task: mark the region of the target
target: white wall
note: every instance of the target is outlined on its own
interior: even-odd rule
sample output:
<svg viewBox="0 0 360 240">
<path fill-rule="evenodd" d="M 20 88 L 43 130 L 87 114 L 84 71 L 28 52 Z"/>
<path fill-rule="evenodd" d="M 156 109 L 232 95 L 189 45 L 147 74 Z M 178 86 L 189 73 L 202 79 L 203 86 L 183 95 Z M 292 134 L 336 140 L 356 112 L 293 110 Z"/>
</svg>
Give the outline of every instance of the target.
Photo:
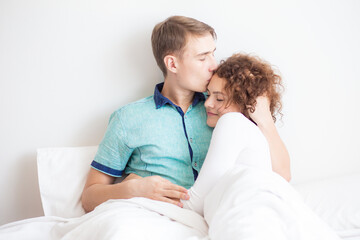
<svg viewBox="0 0 360 240">
<path fill-rule="evenodd" d="M 55 147 L 96 145 L 101 141 L 110 113 L 126 103 L 152 94 L 154 84 L 161 81 L 161 75 L 153 59 L 150 44 L 150 35 L 154 24 L 174 14 L 190 16 L 206 22 L 214 27 L 218 35 L 216 59 L 222 59 L 237 51 L 255 53 L 278 67 L 282 73 L 286 88 L 284 99 L 284 116 L 280 131 L 289 149 L 292 159 L 293 182 L 297 182 L 360 171 L 359 137 L 360 133 L 359 93 L 360 43 L 360 2 L 355 0 L 335 1 L 289 1 L 285 0 L 231 1 L 169 1 L 67 0 L 0 0 L 0 206 L 0 225 L 11 221 L 42 215 L 37 179 L 36 160 L 36 149 L 42 147 Z"/>
</svg>

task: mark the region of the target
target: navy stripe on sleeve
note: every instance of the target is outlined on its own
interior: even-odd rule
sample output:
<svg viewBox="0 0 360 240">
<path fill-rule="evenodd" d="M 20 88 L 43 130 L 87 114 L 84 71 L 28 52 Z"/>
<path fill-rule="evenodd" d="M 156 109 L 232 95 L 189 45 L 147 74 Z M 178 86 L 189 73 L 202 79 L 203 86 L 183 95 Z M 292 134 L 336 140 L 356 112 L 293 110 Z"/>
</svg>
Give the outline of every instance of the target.
<svg viewBox="0 0 360 240">
<path fill-rule="evenodd" d="M 119 170 L 113 169 L 111 168 L 101 164 L 93 160 L 91 164 L 92 167 L 97 170 L 106 174 L 116 177 L 121 177 L 123 173 L 124 172 Z"/>
</svg>

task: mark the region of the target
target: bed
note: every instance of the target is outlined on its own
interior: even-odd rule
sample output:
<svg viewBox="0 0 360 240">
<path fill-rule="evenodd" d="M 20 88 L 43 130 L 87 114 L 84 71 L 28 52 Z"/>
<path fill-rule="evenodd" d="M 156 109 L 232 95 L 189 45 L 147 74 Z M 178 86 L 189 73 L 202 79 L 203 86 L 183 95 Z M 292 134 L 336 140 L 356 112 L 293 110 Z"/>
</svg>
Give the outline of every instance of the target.
<svg viewBox="0 0 360 240">
<path fill-rule="evenodd" d="M 187 239 L 192 240 L 203 239 L 282 239 L 280 234 L 277 238 L 272 221 L 266 221 L 275 213 L 268 210 L 276 207 L 276 202 L 269 206 L 258 211 L 256 219 L 257 228 L 251 223 L 256 218 L 249 218 L 246 214 L 242 218 L 231 216 L 234 212 L 236 201 L 246 202 L 246 199 L 236 199 L 224 204 L 225 200 L 218 199 L 218 202 L 214 202 L 224 187 L 235 182 L 231 178 L 225 179 L 210 194 L 211 200 L 205 201 L 205 207 L 211 216 L 211 221 L 191 211 L 174 206 L 169 204 L 142 198 L 136 198 L 128 200 L 110 200 L 96 208 L 93 212 L 86 215 L 81 205 L 80 198 L 91 162 L 97 150 L 97 146 L 62 148 L 46 148 L 38 149 L 37 156 L 38 174 L 41 198 L 45 216 L 10 223 L 0 227 L 0 239 L 116 239 Z M 360 173 L 337 177 L 293 185 L 296 192 L 317 217 L 332 231 L 341 239 L 350 240 L 360 240 Z M 282 224 L 282 229 L 289 229 L 297 223 L 276 211 L 276 219 L 284 220 Z M 293 193 L 285 196 L 276 193 L 279 187 L 273 189 L 271 197 L 275 197 L 277 202 L 286 198 L 291 199 Z M 229 207 L 219 215 L 213 211 L 215 205 L 220 203 Z M 318 232 L 322 231 L 317 223 L 307 222 L 311 226 L 308 231 Z M 231 224 L 239 227 L 224 234 L 224 229 Z M 245 174 L 238 171 L 229 175 L 239 178 Z M 290 239 L 311 239 L 294 234 Z M 251 205 L 245 205 L 239 212 L 244 212 Z M 264 198 L 264 202 L 271 204 L 271 200 Z M 233 185 L 237 189 L 241 189 L 241 185 Z M 259 224 L 259 218 L 265 221 Z M 266 195 L 271 190 L 266 189 Z M 250 201 L 252 207 L 255 201 Z M 326 240 L 336 239 L 330 237 Z"/>
</svg>

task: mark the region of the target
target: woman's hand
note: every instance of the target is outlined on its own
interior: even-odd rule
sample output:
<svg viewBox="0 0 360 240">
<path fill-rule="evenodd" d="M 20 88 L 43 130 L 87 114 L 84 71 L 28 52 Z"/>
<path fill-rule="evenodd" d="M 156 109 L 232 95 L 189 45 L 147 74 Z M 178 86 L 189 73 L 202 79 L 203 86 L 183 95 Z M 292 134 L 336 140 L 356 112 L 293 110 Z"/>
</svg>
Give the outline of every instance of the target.
<svg viewBox="0 0 360 240">
<path fill-rule="evenodd" d="M 256 100 L 257 102 L 253 114 L 249 109 L 249 116 L 257 125 L 267 140 L 269 145 L 272 165 L 272 170 L 280 175 L 288 181 L 290 181 L 291 177 L 290 166 L 290 157 L 288 152 L 279 134 L 278 133 L 270 111 L 270 102 L 267 96 L 259 96 Z"/>
<path fill-rule="evenodd" d="M 271 122 L 273 123 L 273 121 L 270 109 L 270 102 L 268 97 L 266 96 L 259 96 L 258 98 L 257 96 L 255 110 L 253 113 L 249 110 L 248 111 L 250 117 L 258 126 L 261 125 L 267 124 Z"/>
</svg>

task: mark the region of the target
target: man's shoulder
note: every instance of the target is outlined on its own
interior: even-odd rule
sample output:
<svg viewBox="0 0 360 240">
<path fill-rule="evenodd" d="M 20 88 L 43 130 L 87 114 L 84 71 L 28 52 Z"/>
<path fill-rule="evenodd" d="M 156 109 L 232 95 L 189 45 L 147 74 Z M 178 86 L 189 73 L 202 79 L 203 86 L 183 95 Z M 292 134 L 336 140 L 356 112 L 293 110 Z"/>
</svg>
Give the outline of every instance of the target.
<svg viewBox="0 0 360 240">
<path fill-rule="evenodd" d="M 114 112 L 121 113 L 137 111 L 141 111 L 148 108 L 155 108 L 155 105 L 153 96 L 150 96 L 143 98 L 133 102 L 127 104 L 121 107 Z"/>
<path fill-rule="evenodd" d="M 154 101 L 153 96 L 149 96 L 127 104 L 119 108 L 113 112 L 110 118 L 111 119 L 115 118 L 117 119 L 121 119 L 122 122 L 135 121 L 139 121 L 142 115 L 144 117 L 144 113 L 148 113 L 149 111 L 153 111 L 154 108 L 155 110 L 155 105 Z"/>
</svg>

